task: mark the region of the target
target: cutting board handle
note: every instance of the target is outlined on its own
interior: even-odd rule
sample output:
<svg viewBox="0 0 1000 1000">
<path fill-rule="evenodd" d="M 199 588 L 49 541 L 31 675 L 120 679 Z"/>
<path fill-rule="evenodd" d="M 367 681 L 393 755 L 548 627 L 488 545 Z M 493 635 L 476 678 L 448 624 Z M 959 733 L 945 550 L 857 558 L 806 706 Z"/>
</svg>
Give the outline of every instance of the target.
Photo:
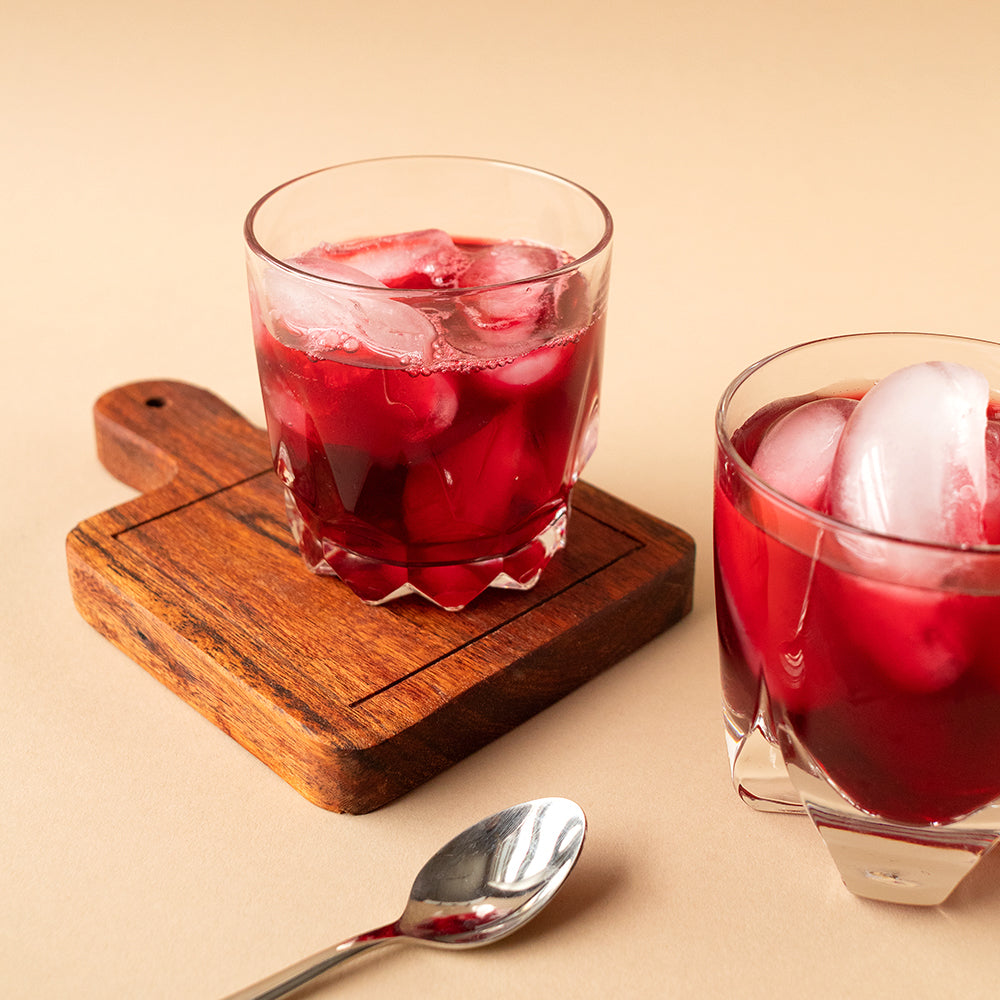
<svg viewBox="0 0 1000 1000">
<path fill-rule="evenodd" d="M 120 481 L 141 492 L 150 492 L 174 482 L 201 491 L 225 486 L 266 469 L 271 464 L 264 437 L 243 416 L 208 390 L 178 381 L 158 380 L 131 383 L 107 391 L 93 405 L 98 457 L 107 470 Z"/>
</svg>

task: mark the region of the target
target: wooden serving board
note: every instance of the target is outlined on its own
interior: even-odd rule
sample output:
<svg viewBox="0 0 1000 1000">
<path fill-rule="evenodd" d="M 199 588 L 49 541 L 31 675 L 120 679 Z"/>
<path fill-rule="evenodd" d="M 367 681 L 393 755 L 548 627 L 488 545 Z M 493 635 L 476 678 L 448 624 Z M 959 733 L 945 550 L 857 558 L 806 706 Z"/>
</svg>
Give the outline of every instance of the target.
<svg viewBox="0 0 1000 1000">
<path fill-rule="evenodd" d="M 289 534 L 280 484 L 272 470 L 266 434 L 205 389 L 178 382 L 150 381 L 115 388 L 94 404 L 98 454 L 106 469 L 142 495 L 79 524 L 66 539 L 69 576 L 78 611 L 102 634 L 317 805 L 340 812 L 363 813 L 380 807 L 524 721 L 675 623 L 691 609 L 695 546 L 689 535 L 583 482 L 575 488 L 566 550 L 555 558 L 531 592 L 489 591 L 461 613 L 446 612 L 412 597 L 374 608 L 363 604 L 338 580 L 308 573 Z"/>
</svg>

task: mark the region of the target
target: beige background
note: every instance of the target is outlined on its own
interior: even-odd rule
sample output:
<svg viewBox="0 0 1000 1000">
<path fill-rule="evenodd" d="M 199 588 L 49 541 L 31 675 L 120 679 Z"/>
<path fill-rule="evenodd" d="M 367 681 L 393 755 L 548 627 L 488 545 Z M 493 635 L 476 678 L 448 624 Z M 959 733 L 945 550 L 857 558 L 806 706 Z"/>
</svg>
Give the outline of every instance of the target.
<svg viewBox="0 0 1000 1000">
<path fill-rule="evenodd" d="M 590 817 L 588 847 L 565 890 L 529 930 L 491 949 L 455 955 L 414 947 L 374 955 L 342 970 L 309 996 L 701 997 L 994 997 L 999 976 L 1000 860 L 988 858 L 943 908 L 905 911 L 849 897 L 807 821 L 750 813 L 729 786 L 720 721 L 710 559 L 712 420 L 715 403 L 732 375 L 770 350 L 817 336 L 868 329 L 921 329 L 997 338 L 1000 147 L 1000 7 L 988 0 L 736 0 L 461 3 L 218 0 L 47 2 L 5 5 L 0 36 L 2 241 L 3 421 L 0 791 L 0 993 L 7 998 L 214 998 L 398 912 L 419 863 L 454 831 L 501 806 L 546 793 L 576 797 Z M 90 405 L 114 384 L 159 376 L 207 385 L 257 423 L 263 420 L 248 330 L 241 242 L 242 215 L 259 194 L 290 176 L 342 160 L 411 152 L 467 153 L 525 162 L 573 177 L 605 198 L 617 219 L 616 253 L 601 444 L 586 476 L 598 485 L 692 532 L 700 545 L 695 610 L 685 622 L 540 716 L 398 802 L 366 817 L 338 816 L 315 808 L 83 624 L 69 598 L 62 543 L 72 525 L 132 495 L 96 463 Z"/>
</svg>

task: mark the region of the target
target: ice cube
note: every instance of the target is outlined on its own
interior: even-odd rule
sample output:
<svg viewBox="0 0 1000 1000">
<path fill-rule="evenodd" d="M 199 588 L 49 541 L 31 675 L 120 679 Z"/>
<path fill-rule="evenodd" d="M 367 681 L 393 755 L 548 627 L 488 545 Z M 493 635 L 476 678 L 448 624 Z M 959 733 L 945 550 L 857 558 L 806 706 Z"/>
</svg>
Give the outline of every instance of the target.
<svg viewBox="0 0 1000 1000">
<path fill-rule="evenodd" d="M 454 377 L 446 372 L 437 372 L 414 376 L 408 374 L 404 376 L 396 372 L 382 372 L 380 380 L 382 388 L 381 399 L 376 403 L 387 416 L 387 424 L 398 432 L 402 451 L 412 458 L 413 446 L 421 445 L 450 426 L 458 412 L 459 398 Z"/>
<path fill-rule="evenodd" d="M 318 357 L 329 357 L 332 352 L 356 350 L 362 344 L 378 356 L 393 359 L 402 363 L 412 362 L 427 363 L 433 359 L 433 346 L 437 333 L 432 321 L 421 312 L 374 289 L 370 293 L 361 288 L 333 283 L 276 267 L 266 270 L 264 281 L 265 295 L 277 337 L 282 329 L 292 336 L 291 345 Z M 343 282 L 345 273 L 359 273 L 350 268 L 345 272 L 342 265 L 337 265 L 337 274 L 330 273 L 325 276 Z"/>
<path fill-rule="evenodd" d="M 988 543 L 992 545 L 1000 545 L 1000 420 L 991 420 L 987 422 L 986 443 L 987 467 L 987 497 L 984 512 L 984 532 Z"/>
<path fill-rule="evenodd" d="M 487 245 L 475 253 L 461 276 L 460 285 L 466 288 L 504 284 L 521 279 L 539 276 L 556 269 L 565 261 L 565 255 L 546 245 L 508 241 Z"/>
<path fill-rule="evenodd" d="M 432 460 L 413 467 L 408 475 L 404 495 L 405 522 L 412 538 L 435 542 L 449 542 L 502 534 L 521 522 L 557 494 L 560 486 L 560 473 L 547 470 L 535 445 L 521 408 L 506 409 L 474 434 L 436 452 Z"/>
<path fill-rule="evenodd" d="M 826 605 L 835 612 L 844 607 L 854 607 L 854 613 L 839 616 L 839 621 L 830 621 L 830 627 L 843 629 L 860 652 L 897 685 L 905 690 L 928 693 L 940 690 L 953 683 L 976 658 L 975 646 L 978 627 L 970 612 L 967 596 L 921 587 L 904 586 L 847 574 L 838 574 L 836 580 L 838 593 Z"/>
<path fill-rule="evenodd" d="M 574 343 L 536 348 L 520 357 L 482 369 L 473 376 L 477 386 L 492 395 L 513 396 L 548 388 L 567 378 L 575 347 Z"/>
<path fill-rule="evenodd" d="M 460 286 L 471 289 L 485 287 L 483 291 L 471 292 L 461 300 L 463 310 L 487 345 L 515 345 L 531 338 L 547 315 L 552 313 L 555 299 L 565 282 L 562 278 L 540 278 L 565 262 L 565 255 L 547 246 L 509 242 L 489 245 L 476 253 L 460 278 Z"/>
<path fill-rule="evenodd" d="M 443 371 L 415 376 L 403 371 L 330 364 L 321 381 L 317 383 L 309 402 L 315 416 L 317 429 L 325 445 L 356 449 L 387 465 L 393 465 L 403 454 L 407 459 L 422 458 L 429 440 L 450 426 L 458 410 L 458 393 L 453 376 Z"/>
<path fill-rule="evenodd" d="M 384 288 L 389 286 L 371 275 L 357 268 L 330 258 L 315 251 L 310 251 L 287 261 L 297 268 L 319 276 L 328 278 L 344 283 L 363 286 Z"/>
<path fill-rule="evenodd" d="M 372 276 L 385 285 L 396 288 L 427 288 L 451 286 L 467 263 L 467 257 L 454 243 L 448 234 L 438 229 L 423 230 L 333 244 L 325 243 L 307 252 L 308 258 L 346 265 Z"/>
<path fill-rule="evenodd" d="M 983 514 L 987 496 L 986 446 L 985 441 L 989 384 L 984 375 L 973 369 L 950 362 L 928 362 L 905 367 L 883 378 L 862 399 L 850 417 L 840 439 L 830 479 L 831 514 L 838 519 L 870 531 L 920 541 L 951 545 L 974 545 L 984 543 Z"/>
<path fill-rule="evenodd" d="M 828 484 L 840 438 L 849 416 L 857 405 L 857 400 L 836 397 L 812 400 L 790 411 L 776 421 L 763 436 L 752 462 L 752 468 L 765 483 L 796 502 L 821 512 L 826 512 Z"/>
</svg>

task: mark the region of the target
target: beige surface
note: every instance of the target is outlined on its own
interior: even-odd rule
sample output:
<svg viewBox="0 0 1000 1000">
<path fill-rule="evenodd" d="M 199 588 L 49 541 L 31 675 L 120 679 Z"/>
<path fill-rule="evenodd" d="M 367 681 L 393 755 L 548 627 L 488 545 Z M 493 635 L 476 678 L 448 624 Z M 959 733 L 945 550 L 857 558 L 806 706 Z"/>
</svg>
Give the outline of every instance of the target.
<svg viewBox="0 0 1000 1000">
<path fill-rule="evenodd" d="M 945 907 L 921 912 L 858 902 L 843 891 L 818 837 L 804 820 L 753 815 L 729 786 L 719 714 L 710 557 L 712 409 L 727 380 L 749 362 L 795 340 L 863 329 L 910 328 L 997 337 L 1000 7 L 982 0 L 691 2 L 436 4 L 184 0 L 151 5 L 95 1 L 6 5 L 0 39 L 2 122 L 3 427 L 0 781 L 0 992 L 6 998 L 216 998 L 325 945 L 396 916 L 418 865 L 447 836 L 497 807 L 546 793 L 576 797 L 591 821 L 586 852 L 565 890 L 530 930 L 490 950 L 454 955 L 413 947 L 360 960 L 310 997 L 440 996 L 587 997 L 994 997 L 999 971 L 1000 861 L 987 859 Z M 263 190 L 302 171 L 343 160 L 405 152 L 471 153 L 530 163 L 579 179 L 607 200 L 618 222 L 602 440 L 588 479 L 693 533 L 700 545 L 695 613 L 681 625 L 548 711 L 395 804 L 363 818 L 318 811 L 108 644 L 77 617 L 67 587 L 62 540 L 73 524 L 132 495 L 95 461 L 89 407 L 105 388 L 146 377 L 180 378 L 210 387 L 258 423 L 261 413 L 248 329 L 240 235 L 243 213 Z"/>
</svg>

